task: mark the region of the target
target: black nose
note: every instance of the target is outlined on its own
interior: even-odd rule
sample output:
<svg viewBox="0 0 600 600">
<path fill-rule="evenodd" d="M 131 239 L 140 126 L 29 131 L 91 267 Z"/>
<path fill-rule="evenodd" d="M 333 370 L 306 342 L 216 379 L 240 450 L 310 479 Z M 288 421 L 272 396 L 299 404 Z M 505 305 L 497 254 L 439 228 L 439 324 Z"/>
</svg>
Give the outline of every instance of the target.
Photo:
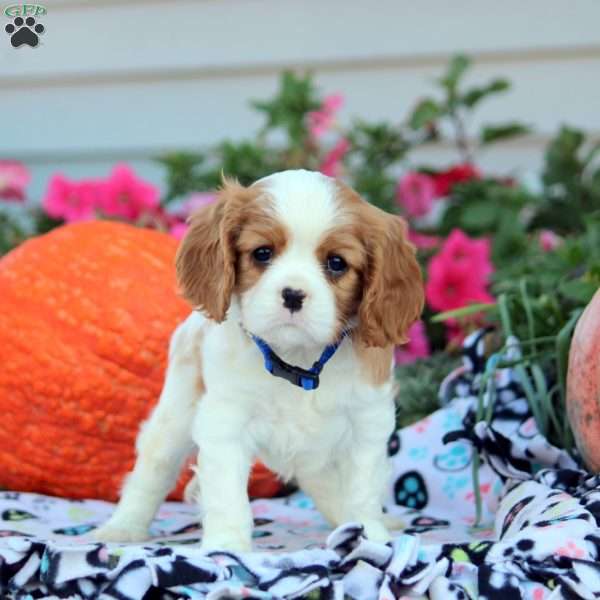
<svg viewBox="0 0 600 600">
<path fill-rule="evenodd" d="M 306 295 L 302 290 L 293 289 L 285 287 L 282 291 L 283 304 L 285 308 L 288 308 L 292 313 L 301 310 L 303 301 Z"/>
</svg>

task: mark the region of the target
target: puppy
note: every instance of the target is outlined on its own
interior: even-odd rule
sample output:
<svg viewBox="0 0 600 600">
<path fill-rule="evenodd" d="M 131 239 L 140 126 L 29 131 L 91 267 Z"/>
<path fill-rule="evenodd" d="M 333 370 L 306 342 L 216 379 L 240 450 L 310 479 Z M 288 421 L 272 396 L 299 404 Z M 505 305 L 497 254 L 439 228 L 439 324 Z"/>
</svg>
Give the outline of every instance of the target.
<svg viewBox="0 0 600 600">
<path fill-rule="evenodd" d="M 273 174 L 247 187 L 226 180 L 215 203 L 194 215 L 177 255 L 176 268 L 183 294 L 196 310 L 172 335 L 165 385 L 158 404 L 138 435 L 136 465 L 124 484 L 119 504 L 109 521 L 95 533 L 103 541 L 139 541 L 147 538 L 149 526 L 159 506 L 173 486 L 185 459 L 196 446 L 198 450 L 197 478 L 203 515 L 203 549 L 251 550 L 252 517 L 247 491 L 250 466 L 257 457 L 286 481 L 294 477 L 333 526 L 351 521 L 361 523 L 368 538 L 382 543 L 390 538 L 383 523 L 382 499 L 388 476 L 387 441 L 395 425 L 393 347 L 406 342 L 407 329 L 420 315 L 423 303 L 422 275 L 412 246 L 407 242 L 405 222 L 365 202 L 345 184 L 316 172 L 294 170 Z"/>
</svg>

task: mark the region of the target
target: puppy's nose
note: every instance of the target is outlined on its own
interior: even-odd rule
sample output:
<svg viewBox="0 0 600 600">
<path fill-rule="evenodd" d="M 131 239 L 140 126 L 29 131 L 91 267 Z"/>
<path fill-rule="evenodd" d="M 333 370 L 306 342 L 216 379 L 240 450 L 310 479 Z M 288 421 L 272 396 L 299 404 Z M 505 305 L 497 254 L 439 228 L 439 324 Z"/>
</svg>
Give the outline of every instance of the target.
<svg viewBox="0 0 600 600">
<path fill-rule="evenodd" d="M 285 308 L 289 309 L 291 313 L 301 310 L 303 301 L 306 296 L 304 291 L 296 289 L 292 289 L 287 287 L 282 290 L 281 294 L 283 299 L 283 304 Z"/>
</svg>

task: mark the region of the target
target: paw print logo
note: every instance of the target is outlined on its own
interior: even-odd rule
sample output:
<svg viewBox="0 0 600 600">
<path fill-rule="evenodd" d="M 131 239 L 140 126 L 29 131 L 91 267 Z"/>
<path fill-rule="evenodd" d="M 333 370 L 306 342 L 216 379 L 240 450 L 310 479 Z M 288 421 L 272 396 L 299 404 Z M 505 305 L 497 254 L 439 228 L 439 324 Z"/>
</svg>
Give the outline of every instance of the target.
<svg viewBox="0 0 600 600">
<path fill-rule="evenodd" d="M 423 477 L 416 471 L 409 471 L 400 477 L 396 482 L 394 488 L 394 492 L 396 504 L 419 510 L 423 508 L 427 505 L 429 495 Z"/>
<path fill-rule="evenodd" d="M 449 499 L 454 499 L 458 492 L 468 484 L 471 479 L 467 476 L 463 476 L 459 477 L 451 475 L 449 475 L 442 489 L 443 491 Z"/>
<path fill-rule="evenodd" d="M 451 472 L 463 470 L 471 463 L 472 457 L 472 448 L 463 442 L 455 442 L 452 446 L 446 453 L 436 455 L 434 458 L 434 464 L 437 469 L 444 472 Z"/>
<path fill-rule="evenodd" d="M 10 36 L 11 45 L 16 48 L 23 45 L 27 45 L 31 47 L 36 47 L 39 42 L 39 34 L 42 34 L 45 30 L 44 26 L 40 23 L 37 23 L 33 17 L 27 17 L 25 20 L 19 16 L 14 18 L 13 22 L 6 25 L 5 30 Z"/>
</svg>

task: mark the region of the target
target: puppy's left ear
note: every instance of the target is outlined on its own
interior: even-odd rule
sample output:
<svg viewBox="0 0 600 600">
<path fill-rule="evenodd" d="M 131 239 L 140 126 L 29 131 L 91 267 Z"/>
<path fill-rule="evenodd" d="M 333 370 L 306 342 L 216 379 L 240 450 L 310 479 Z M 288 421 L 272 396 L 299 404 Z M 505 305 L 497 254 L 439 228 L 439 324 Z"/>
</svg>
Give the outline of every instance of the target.
<svg viewBox="0 0 600 600">
<path fill-rule="evenodd" d="M 362 301 L 358 311 L 359 321 L 358 336 L 367 347 L 384 347 L 406 343 L 408 329 L 420 317 L 424 303 L 424 293 L 421 269 L 416 259 L 414 246 L 407 241 L 407 225 L 403 219 L 380 211 L 379 218 L 370 226 L 368 241 L 369 259 Z"/>
</svg>

